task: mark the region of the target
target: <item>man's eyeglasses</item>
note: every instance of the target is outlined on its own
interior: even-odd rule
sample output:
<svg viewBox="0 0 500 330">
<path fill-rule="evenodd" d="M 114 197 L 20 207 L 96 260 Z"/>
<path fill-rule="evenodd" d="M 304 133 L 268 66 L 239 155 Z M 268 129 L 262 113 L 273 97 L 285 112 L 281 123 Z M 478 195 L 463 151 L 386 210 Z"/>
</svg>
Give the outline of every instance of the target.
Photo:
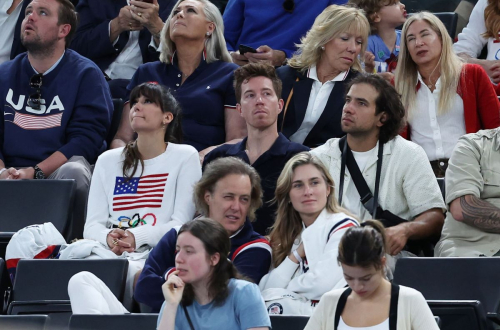
<svg viewBox="0 0 500 330">
<path fill-rule="evenodd" d="M 30 87 L 36 89 L 36 92 L 30 95 L 28 100 L 28 104 L 31 108 L 35 110 L 39 110 L 41 107 L 41 92 L 42 80 L 43 74 L 40 73 L 35 75 L 31 77 L 30 82 Z"/>
<path fill-rule="evenodd" d="M 289 13 L 293 13 L 295 7 L 295 3 L 294 0 L 285 0 L 282 5 L 284 10 Z"/>
</svg>

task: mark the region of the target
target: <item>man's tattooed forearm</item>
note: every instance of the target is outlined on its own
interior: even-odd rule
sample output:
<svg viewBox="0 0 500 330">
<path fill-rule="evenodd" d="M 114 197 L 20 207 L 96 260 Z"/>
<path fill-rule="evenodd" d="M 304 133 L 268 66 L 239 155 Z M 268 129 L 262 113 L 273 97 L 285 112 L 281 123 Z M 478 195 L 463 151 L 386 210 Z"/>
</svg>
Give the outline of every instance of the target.
<svg viewBox="0 0 500 330">
<path fill-rule="evenodd" d="M 463 222 L 486 232 L 496 233 L 500 233 L 500 209 L 489 203 L 474 196 L 469 195 L 460 197 L 460 203 L 462 210 Z"/>
</svg>

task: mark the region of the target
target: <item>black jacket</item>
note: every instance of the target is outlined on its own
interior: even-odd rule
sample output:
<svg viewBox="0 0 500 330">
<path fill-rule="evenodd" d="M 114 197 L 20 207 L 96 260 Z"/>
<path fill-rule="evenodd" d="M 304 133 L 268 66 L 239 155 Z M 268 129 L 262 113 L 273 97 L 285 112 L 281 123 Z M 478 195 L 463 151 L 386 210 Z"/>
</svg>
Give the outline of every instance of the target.
<svg viewBox="0 0 500 330">
<path fill-rule="evenodd" d="M 311 90 L 314 80 L 307 77 L 307 73 L 302 73 L 297 69 L 292 68 L 289 66 L 284 66 L 277 70 L 278 75 L 282 81 L 283 85 L 282 98 L 286 104 L 290 94 L 293 88 L 293 94 L 286 110 L 285 107 L 278 118 L 278 129 L 288 138 L 298 130 L 304 119 L 309 100 Z M 303 142 L 304 145 L 313 148 L 324 144 L 328 139 L 341 137 L 346 134 L 341 130 L 341 121 L 342 111 L 345 101 L 345 88 L 349 81 L 359 74 L 357 71 L 351 69 L 348 74 L 345 80 L 336 82 L 323 112 L 311 131 Z"/>
</svg>

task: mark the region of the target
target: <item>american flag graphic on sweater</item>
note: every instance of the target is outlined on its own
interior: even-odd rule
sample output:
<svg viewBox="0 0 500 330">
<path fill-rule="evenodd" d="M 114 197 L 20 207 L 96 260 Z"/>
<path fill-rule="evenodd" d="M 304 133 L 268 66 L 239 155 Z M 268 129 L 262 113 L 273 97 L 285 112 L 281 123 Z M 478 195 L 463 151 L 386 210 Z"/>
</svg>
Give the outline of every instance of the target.
<svg viewBox="0 0 500 330">
<path fill-rule="evenodd" d="M 141 176 L 140 178 L 134 178 L 128 179 L 124 177 L 116 177 L 115 185 L 113 195 L 113 211 L 119 211 L 144 208 L 160 208 L 162 203 L 165 188 L 168 176 L 168 173 Z"/>
</svg>

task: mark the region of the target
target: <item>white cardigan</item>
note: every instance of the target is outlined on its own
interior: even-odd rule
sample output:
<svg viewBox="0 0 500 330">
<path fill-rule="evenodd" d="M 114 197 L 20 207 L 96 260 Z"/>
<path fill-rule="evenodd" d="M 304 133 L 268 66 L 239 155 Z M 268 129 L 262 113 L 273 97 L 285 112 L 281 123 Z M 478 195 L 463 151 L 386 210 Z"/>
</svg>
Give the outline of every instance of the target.
<svg viewBox="0 0 500 330">
<path fill-rule="evenodd" d="M 405 286 L 400 286 L 397 310 L 397 330 L 440 330 L 425 299 L 419 291 Z M 316 307 L 304 330 L 334 330 L 335 316 L 338 301 L 345 289 L 343 288 L 326 293 Z"/>
<path fill-rule="evenodd" d="M 337 288 L 343 288 L 346 284 L 342 270 L 337 261 L 339 243 L 342 236 L 349 227 L 359 226 L 358 222 L 350 217 L 343 213 L 329 213 L 325 208 L 320 214 L 313 224 L 303 230 L 300 236 L 295 241 L 291 251 L 294 251 L 303 241 L 307 262 L 307 266 L 299 265 L 295 263 L 287 257 L 280 265 L 262 278 L 259 285 L 261 291 L 271 288 L 284 288 L 302 295 L 311 300 L 319 300 L 324 293 Z"/>
</svg>

